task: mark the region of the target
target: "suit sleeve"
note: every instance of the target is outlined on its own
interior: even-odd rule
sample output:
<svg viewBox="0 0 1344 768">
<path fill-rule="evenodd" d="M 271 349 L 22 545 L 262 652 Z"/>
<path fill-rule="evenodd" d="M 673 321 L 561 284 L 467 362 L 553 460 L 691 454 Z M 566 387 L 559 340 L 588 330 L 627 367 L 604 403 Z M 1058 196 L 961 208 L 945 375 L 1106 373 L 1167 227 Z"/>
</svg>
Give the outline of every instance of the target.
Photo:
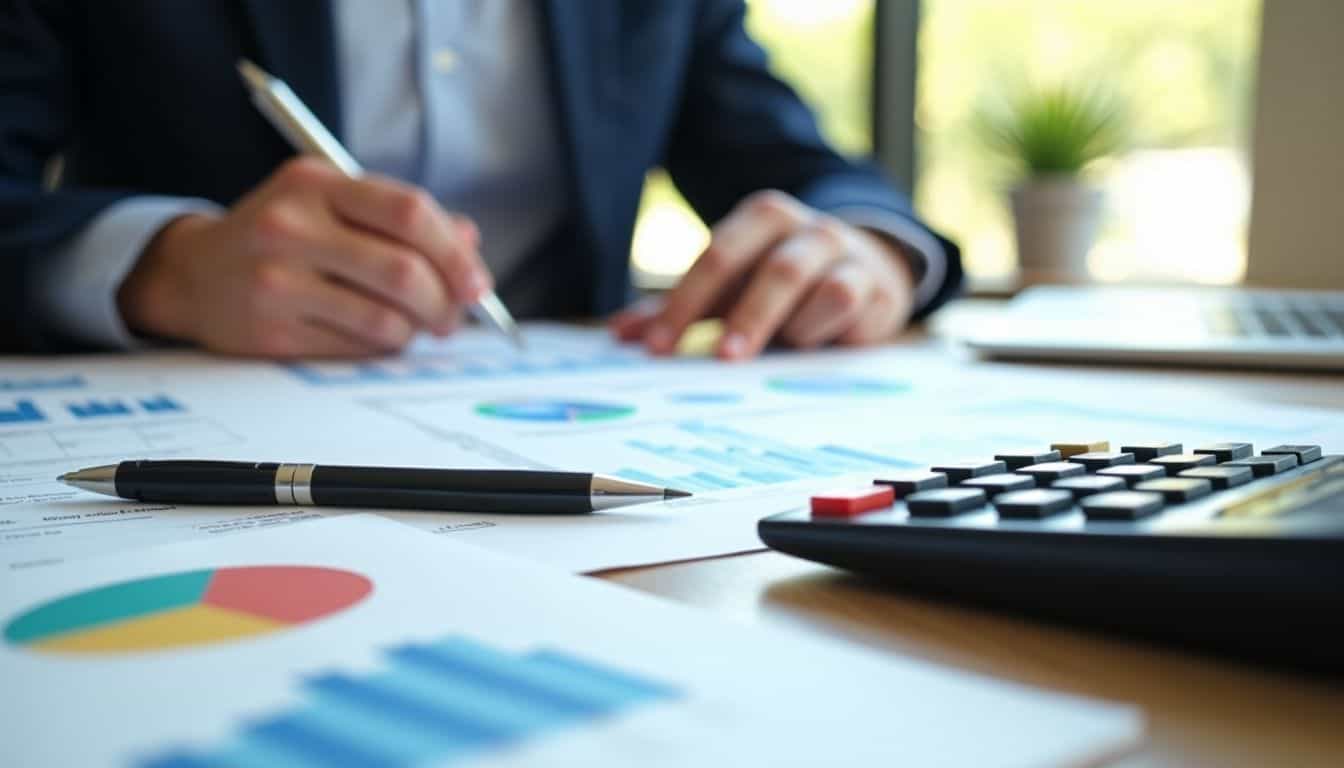
<svg viewBox="0 0 1344 768">
<path fill-rule="evenodd" d="M 49 315 L 32 287 L 41 261 L 80 232 L 105 209 L 128 196 L 130 192 L 106 189 L 46 189 L 43 183 L 44 170 L 52 158 L 68 150 L 75 138 L 73 130 L 77 100 L 74 56 L 79 48 L 68 5 L 56 0 L 0 0 L 0 352 L 39 351 L 69 348 L 73 344 L 42 320 Z"/>
<path fill-rule="evenodd" d="M 723 217 L 739 200 L 758 190 L 779 188 L 815 208 L 895 237 L 919 255 L 915 265 L 921 279 L 916 318 L 924 316 L 959 291 L 962 275 L 957 245 L 927 228 L 914 213 L 908 200 L 870 163 L 853 163 L 842 157 L 821 138 L 814 115 L 792 89 L 769 72 L 766 54 L 745 32 L 745 4 L 739 0 L 704 0 L 700 9 L 680 112 L 664 162 L 675 183 L 699 214 L 711 223 Z"/>
</svg>

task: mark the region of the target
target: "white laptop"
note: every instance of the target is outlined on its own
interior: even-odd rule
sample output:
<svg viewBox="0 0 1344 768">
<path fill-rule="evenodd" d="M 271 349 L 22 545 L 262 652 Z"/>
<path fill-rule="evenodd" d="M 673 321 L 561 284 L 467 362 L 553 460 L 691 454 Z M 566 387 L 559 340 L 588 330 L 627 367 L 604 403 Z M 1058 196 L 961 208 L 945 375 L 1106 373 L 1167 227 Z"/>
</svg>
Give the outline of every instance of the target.
<svg viewBox="0 0 1344 768">
<path fill-rule="evenodd" d="M 1261 290 L 1229 288 L 1049 287 L 1029 288 L 1013 300 L 1003 320 L 973 331 L 966 343 L 986 356 L 1009 358 L 1172 363 L 1190 365 L 1227 365 L 1305 369 L 1344 369 L 1344 292 Z"/>
</svg>

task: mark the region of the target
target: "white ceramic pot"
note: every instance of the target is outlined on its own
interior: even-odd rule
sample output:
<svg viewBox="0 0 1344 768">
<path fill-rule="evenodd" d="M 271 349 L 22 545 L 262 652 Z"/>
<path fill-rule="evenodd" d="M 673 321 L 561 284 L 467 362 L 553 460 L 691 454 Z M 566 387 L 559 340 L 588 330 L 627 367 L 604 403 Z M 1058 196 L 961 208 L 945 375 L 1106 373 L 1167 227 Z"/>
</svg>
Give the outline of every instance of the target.
<svg viewBox="0 0 1344 768">
<path fill-rule="evenodd" d="M 1025 279 L 1033 281 L 1080 281 L 1088 278 L 1087 257 L 1097 235 L 1103 208 L 1103 195 L 1101 190 L 1085 184 L 1072 175 L 1031 178 L 1010 191 L 1011 205 L 1015 222 L 1019 267 Z"/>
</svg>

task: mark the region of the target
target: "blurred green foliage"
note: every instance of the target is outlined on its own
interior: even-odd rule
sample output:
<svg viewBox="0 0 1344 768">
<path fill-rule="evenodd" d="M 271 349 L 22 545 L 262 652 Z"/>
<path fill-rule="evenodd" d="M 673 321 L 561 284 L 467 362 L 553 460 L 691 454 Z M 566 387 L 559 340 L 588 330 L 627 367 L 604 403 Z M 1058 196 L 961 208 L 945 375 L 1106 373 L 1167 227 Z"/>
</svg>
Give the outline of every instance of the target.
<svg viewBox="0 0 1344 768">
<path fill-rule="evenodd" d="M 1121 102 L 1103 87 L 1066 83 L 1024 89 L 1002 104 L 981 106 L 976 115 L 978 131 L 986 144 L 1019 166 L 1022 175 L 1078 174 L 1091 162 L 1119 150 L 1124 144 L 1124 117 Z"/>
</svg>

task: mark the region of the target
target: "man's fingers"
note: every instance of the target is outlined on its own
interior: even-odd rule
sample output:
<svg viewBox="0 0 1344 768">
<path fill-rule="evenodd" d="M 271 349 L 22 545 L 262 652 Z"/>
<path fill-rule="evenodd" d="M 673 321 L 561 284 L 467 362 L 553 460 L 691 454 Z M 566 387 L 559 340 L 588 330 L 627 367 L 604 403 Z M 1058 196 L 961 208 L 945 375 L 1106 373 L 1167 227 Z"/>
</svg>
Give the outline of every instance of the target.
<svg viewBox="0 0 1344 768">
<path fill-rule="evenodd" d="M 384 354 L 388 351 L 372 345 L 356 337 L 351 336 L 342 329 L 332 326 L 321 320 L 313 320 L 296 325 L 289 333 L 290 341 L 300 350 L 303 357 L 321 357 L 359 359 Z"/>
<path fill-rule="evenodd" d="M 618 340 L 628 342 L 642 339 L 662 308 L 662 301 L 655 297 L 646 297 L 618 312 L 608 320 L 608 326 L 613 336 Z"/>
<path fill-rule="evenodd" d="M 324 241 L 312 255 L 312 267 L 321 272 L 338 277 L 370 295 L 401 308 L 419 325 L 441 334 L 453 329 L 460 314 L 460 307 L 449 295 L 437 271 L 428 260 L 415 251 L 373 235 L 349 228 L 325 234 Z"/>
<path fill-rule="evenodd" d="M 436 267 L 457 301 L 463 304 L 473 304 L 493 286 L 493 281 L 478 252 L 476 226 L 464 218 L 448 214 L 425 191 L 388 179 L 368 177 L 333 186 L 330 198 L 335 212 L 341 217 L 406 245 L 425 256 Z"/>
<path fill-rule="evenodd" d="M 664 308 L 647 333 L 647 342 L 652 352 L 663 354 L 672 352 L 687 327 L 692 323 L 703 318 L 726 290 L 735 283 L 777 242 L 812 215 L 803 205 L 787 195 L 777 192 L 762 192 L 747 198 L 713 228 L 710 244 L 666 298 Z"/>
<path fill-rule="evenodd" d="M 344 335 L 361 343 L 370 349 L 385 352 L 398 351 L 410 341 L 416 329 L 416 323 L 402 311 L 393 305 L 369 297 L 341 283 L 315 276 L 296 289 L 297 311 L 305 321 L 341 331 Z"/>
<path fill-rule="evenodd" d="M 781 244 L 758 266 L 741 298 L 725 319 L 725 332 L 718 349 L 719 356 L 726 359 L 738 359 L 755 356 L 761 351 L 827 268 L 841 257 L 843 244 L 841 237 L 834 227 L 823 221 L 805 228 Z"/>
<path fill-rule="evenodd" d="M 785 325 L 782 335 L 787 342 L 800 347 L 814 347 L 834 340 L 853 328 L 864 312 L 877 287 L 876 282 L 868 271 L 855 262 L 841 262 L 819 281 L 797 311 Z"/>
</svg>

